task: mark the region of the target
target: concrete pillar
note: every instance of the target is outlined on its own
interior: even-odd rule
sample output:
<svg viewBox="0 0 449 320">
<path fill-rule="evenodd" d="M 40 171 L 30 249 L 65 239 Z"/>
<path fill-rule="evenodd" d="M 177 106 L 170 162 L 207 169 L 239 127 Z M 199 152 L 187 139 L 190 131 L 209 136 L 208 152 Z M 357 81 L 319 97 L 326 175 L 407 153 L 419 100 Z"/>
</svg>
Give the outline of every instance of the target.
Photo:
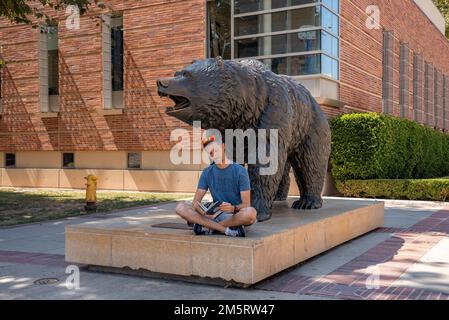
<svg viewBox="0 0 449 320">
<path fill-rule="evenodd" d="M 270 37 L 266 37 L 264 38 L 263 39 L 262 48 L 258 49 L 260 50 L 259 55 L 270 55 L 272 50 L 271 42 L 271 38 Z M 272 29 L 272 25 L 271 16 L 269 15 L 263 15 L 263 32 L 270 32 Z M 271 9 L 271 0 L 264 0 L 264 9 Z M 271 62 L 267 67 L 271 68 Z"/>
</svg>

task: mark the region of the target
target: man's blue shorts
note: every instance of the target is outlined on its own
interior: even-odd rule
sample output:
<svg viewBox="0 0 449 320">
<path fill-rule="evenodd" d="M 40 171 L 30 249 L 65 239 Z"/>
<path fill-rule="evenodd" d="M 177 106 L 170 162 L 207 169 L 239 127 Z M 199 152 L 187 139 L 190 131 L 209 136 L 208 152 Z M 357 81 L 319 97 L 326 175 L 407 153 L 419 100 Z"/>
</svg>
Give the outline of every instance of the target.
<svg viewBox="0 0 449 320">
<path fill-rule="evenodd" d="M 230 213 L 224 212 L 217 217 L 213 219 L 217 222 L 221 222 L 226 220 L 232 217 L 233 215 L 233 213 Z M 201 202 L 206 206 L 207 206 L 212 202 Z M 248 226 L 254 225 L 254 223 L 250 225 L 245 225 L 245 227 L 250 227 Z"/>
</svg>

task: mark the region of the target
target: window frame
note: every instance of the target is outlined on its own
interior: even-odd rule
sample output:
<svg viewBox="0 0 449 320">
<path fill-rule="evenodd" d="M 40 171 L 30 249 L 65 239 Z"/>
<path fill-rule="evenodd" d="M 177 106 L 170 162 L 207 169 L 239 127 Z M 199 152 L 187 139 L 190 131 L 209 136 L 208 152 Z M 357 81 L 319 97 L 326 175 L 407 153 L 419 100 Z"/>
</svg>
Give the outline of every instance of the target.
<svg viewBox="0 0 449 320">
<path fill-rule="evenodd" d="M 235 4 L 235 0 L 231 0 L 231 59 L 236 60 L 241 60 L 251 58 L 260 60 L 265 59 L 270 59 L 313 54 L 320 54 L 323 56 L 327 56 L 337 62 L 336 76 L 333 71 L 331 76 L 325 75 L 322 68 L 320 69 L 320 73 L 310 74 L 305 76 L 322 76 L 339 82 L 340 77 L 340 67 L 341 69 L 340 56 L 341 40 L 340 36 L 341 28 L 340 5 L 341 0 L 338 0 L 338 11 L 335 10 L 322 1 L 318 1 L 305 4 L 272 9 L 268 9 L 248 12 L 236 14 L 234 6 Z M 238 36 L 235 35 L 235 30 L 236 18 L 266 14 L 285 11 L 289 11 L 297 9 L 309 8 L 311 7 L 319 7 L 320 13 L 319 26 L 313 26 L 304 28 L 283 30 L 281 31 L 274 31 Z M 283 54 L 271 54 L 247 57 L 236 57 L 235 46 L 236 48 L 236 41 L 249 38 L 253 38 L 282 35 L 293 33 L 306 32 L 309 31 L 320 31 L 320 50 L 300 52 L 291 52 Z M 323 50 L 322 34 L 324 32 L 337 39 L 337 57 L 334 56 Z M 323 10 L 327 10 L 336 17 L 338 25 L 338 33 L 335 33 L 327 29 L 323 24 Z"/>
<path fill-rule="evenodd" d="M 399 83 L 399 96 L 400 116 L 403 118 L 407 118 L 409 114 L 410 102 L 410 46 L 406 43 L 400 43 L 400 53 L 399 60 L 400 58 Z"/>
<path fill-rule="evenodd" d="M 130 170 L 141 170 L 142 168 L 142 153 L 140 152 L 127 152 L 127 169 Z M 138 168 L 130 167 L 130 155 L 132 154 L 136 154 L 138 156 L 139 162 L 139 166 Z"/>
<path fill-rule="evenodd" d="M 8 169 L 9 168 L 16 168 L 17 163 L 17 159 L 16 154 L 15 152 L 5 152 L 4 155 L 4 167 Z M 8 158 L 7 160 L 8 155 L 13 155 L 14 159 L 14 165 L 9 165 L 7 164 Z"/>
<path fill-rule="evenodd" d="M 77 168 L 75 166 L 75 153 L 73 152 L 62 152 L 61 156 L 61 160 L 62 168 L 65 169 L 73 169 Z M 72 154 L 73 156 L 73 162 L 72 160 L 73 166 L 68 166 L 64 164 L 64 156 L 67 154 Z"/>
</svg>

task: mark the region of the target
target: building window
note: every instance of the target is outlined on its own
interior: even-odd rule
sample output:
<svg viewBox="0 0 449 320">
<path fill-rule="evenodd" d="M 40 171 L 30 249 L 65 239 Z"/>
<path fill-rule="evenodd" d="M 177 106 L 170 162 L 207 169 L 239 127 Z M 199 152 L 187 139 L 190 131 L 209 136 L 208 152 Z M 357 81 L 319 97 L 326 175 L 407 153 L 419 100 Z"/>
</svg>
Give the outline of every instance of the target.
<svg viewBox="0 0 449 320">
<path fill-rule="evenodd" d="M 59 65 L 58 34 L 58 26 L 48 26 L 48 31 L 47 35 L 48 39 L 48 71 L 49 95 L 59 95 Z"/>
<path fill-rule="evenodd" d="M 384 31 L 383 36 L 383 73 L 382 84 L 383 106 L 383 112 L 388 114 L 393 112 L 393 70 L 394 46 L 394 36 L 392 31 Z"/>
<path fill-rule="evenodd" d="M 57 112 L 59 108 L 58 106 L 59 84 L 59 61 L 58 38 L 58 25 L 51 25 L 41 26 L 39 38 L 39 60 L 40 82 L 40 108 L 41 112 Z"/>
<path fill-rule="evenodd" d="M 112 72 L 112 91 L 123 91 L 123 87 L 124 79 L 123 81 L 124 69 L 124 63 L 123 59 L 124 57 L 123 34 L 123 16 L 111 17 L 111 50 Z"/>
<path fill-rule="evenodd" d="M 5 156 L 5 167 L 8 168 L 14 168 L 16 165 L 16 155 L 13 153 L 6 153 Z"/>
<path fill-rule="evenodd" d="M 449 123 L 448 122 L 449 118 L 448 101 L 447 102 L 448 96 L 448 87 L 449 83 L 447 81 L 447 76 L 443 76 L 443 131 L 446 131 L 448 128 Z"/>
<path fill-rule="evenodd" d="M 434 97 L 433 93 L 434 85 L 434 74 L 433 67 L 430 63 L 426 62 L 425 63 L 425 81 L 424 104 L 424 123 L 428 125 L 429 125 L 433 124 L 431 120 L 433 114 L 432 112 L 434 105 Z"/>
<path fill-rule="evenodd" d="M 255 0 L 234 0 L 233 27 L 233 58 L 239 59 L 244 58 L 256 58 L 268 66 L 273 72 L 293 76 L 317 74 L 323 74 L 335 79 L 339 79 L 339 0 L 322 1 L 302 0 L 269 1 Z"/>
<path fill-rule="evenodd" d="M 407 44 L 401 44 L 400 51 L 400 111 L 400 116 L 403 118 L 408 118 L 408 114 L 410 101 L 410 50 Z"/>
<path fill-rule="evenodd" d="M 433 96 L 434 106 L 432 114 L 433 116 L 433 121 L 431 122 L 431 126 L 432 124 L 434 128 L 438 127 L 437 123 L 438 115 L 438 90 L 438 70 L 435 68 L 434 67 L 433 73 L 434 77 L 433 88 Z"/>
<path fill-rule="evenodd" d="M 75 164 L 74 153 L 63 153 L 63 168 L 74 168 L 75 166 Z"/>
<path fill-rule="evenodd" d="M 127 165 L 128 169 L 141 169 L 141 153 L 133 152 L 129 152 L 128 154 Z"/>
<path fill-rule="evenodd" d="M 226 59 L 231 59 L 231 0 L 207 0 L 207 25 L 208 57 L 215 57 L 220 56 Z"/>
<path fill-rule="evenodd" d="M 443 117 L 443 111 L 444 105 L 443 107 L 444 100 L 443 102 L 444 97 L 443 96 L 444 88 L 443 77 L 440 71 L 435 68 L 434 77 L 434 87 L 433 91 L 434 95 L 433 102 L 434 100 L 433 115 L 434 119 L 433 120 L 435 129 L 443 129 L 444 118 Z"/>
<path fill-rule="evenodd" d="M 423 59 L 421 55 L 414 53 L 413 72 L 413 97 L 414 121 L 420 122 L 423 120 L 421 116 L 423 108 Z"/>
<path fill-rule="evenodd" d="M 103 36 L 102 54 L 103 64 L 103 79 L 104 107 L 105 109 L 118 108 L 123 108 L 124 104 L 124 96 L 123 92 L 124 88 L 124 42 L 123 19 L 123 15 L 110 16 L 104 15 L 102 16 L 103 24 L 102 28 Z"/>
</svg>

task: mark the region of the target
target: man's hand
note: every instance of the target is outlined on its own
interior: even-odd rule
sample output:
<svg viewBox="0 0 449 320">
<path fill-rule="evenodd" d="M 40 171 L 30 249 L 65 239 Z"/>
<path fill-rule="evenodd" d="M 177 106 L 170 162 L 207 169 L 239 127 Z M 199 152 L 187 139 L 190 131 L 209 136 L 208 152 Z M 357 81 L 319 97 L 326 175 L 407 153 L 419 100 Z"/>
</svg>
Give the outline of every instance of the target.
<svg viewBox="0 0 449 320">
<path fill-rule="evenodd" d="M 197 201 L 193 201 L 192 206 L 195 210 L 195 211 L 204 216 L 206 215 L 206 214 L 199 205 L 199 202 Z"/>
<path fill-rule="evenodd" d="M 235 208 L 232 204 L 225 202 L 223 202 L 219 207 L 219 209 L 226 212 L 233 213 L 235 209 Z"/>
<path fill-rule="evenodd" d="M 206 215 L 206 214 L 201 208 L 198 204 L 200 203 L 206 193 L 206 190 L 198 189 L 197 190 L 194 197 L 194 198 L 192 202 L 192 206 L 199 214 Z"/>
</svg>

